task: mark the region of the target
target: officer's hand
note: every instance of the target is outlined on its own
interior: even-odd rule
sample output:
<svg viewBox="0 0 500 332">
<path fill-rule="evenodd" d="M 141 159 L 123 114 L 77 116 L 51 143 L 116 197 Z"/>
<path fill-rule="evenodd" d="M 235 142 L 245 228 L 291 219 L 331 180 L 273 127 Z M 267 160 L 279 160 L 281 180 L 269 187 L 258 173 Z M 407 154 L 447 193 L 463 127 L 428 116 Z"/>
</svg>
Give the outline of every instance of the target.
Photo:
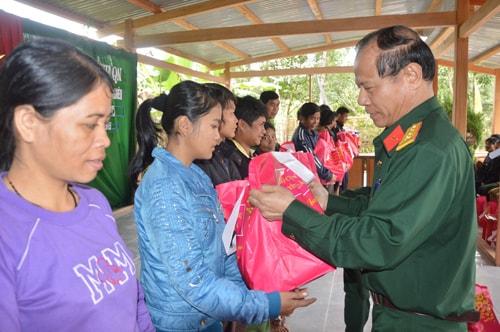
<svg viewBox="0 0 500 332">
<path fill-rule="evenodd" d="M 295 198 L 291 192 L 280 186 L 263 184 L 261 190 L 253 189 L 251 190 L 249 199 L 250 203 L 259 209 L 264 217 L 270 221 L 277 220 L 281 220 L 283 214 L 286 209 Z"/>
<path fill-rule="evenodd" d="M 304 307 L 309 305 L 316 301 L 316 298 L 305 299 L 308 295 L 307 288 L 299 289 L 291 292 L 280 292 L 281 303 L 281 307 L 280 314 L 288 316 L 292 314 L 296 308 L 300 307 Z"/>
<path fill-rule="evenodd" d="M 312 180 L 308 185 L 308 186 L 310 190 L 313 194 L 321 207 L 323 211 L 325 211 L 327 207 L 328 200 L 329 194 L 328 192 L 321 183 L 317 180 Z"/>
</svg>

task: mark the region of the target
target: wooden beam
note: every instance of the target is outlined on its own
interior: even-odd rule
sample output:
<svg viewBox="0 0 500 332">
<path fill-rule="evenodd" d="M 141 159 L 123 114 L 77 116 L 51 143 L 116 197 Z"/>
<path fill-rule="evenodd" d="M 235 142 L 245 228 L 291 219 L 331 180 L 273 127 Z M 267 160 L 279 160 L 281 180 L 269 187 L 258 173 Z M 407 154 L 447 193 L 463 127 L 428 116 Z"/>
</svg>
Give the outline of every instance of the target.
<svg viewBox="0 0 500 332">
<path fill-rule="evenodd" d="M 160 13 L 165 12 L 162 8 L 152 3 L 147 0 L 129 0 L 127 1 L 143 9 L 147 10 L 156 14 Z M 215 41 L 214 44 L 238 56 L 243 59 L 249 58 L 249 56 L 232 46 L 224 42 L 219 42 Z M 179 19 L 175 18 L 177 19 L 172 19 L 172 22 L 183 28 L 187 30 L 199 30 L 199 28 L 183 19 Z"/>
<path fill-rule="evenodd" d="M 226 86 L 229 90 L 231 87 L 231 73 L 229 65 L 229 63 L 226 63 L 225 71 L 224 72 L 224 76 L 226 80 Z"/>
<path fill-rule="evenodd" d="M 489 263 L 493 265 L 500 266 L 500 259 L 498 264 L 496 261 L 495 256 L 495 249 L 488 244 L 485 240 L 480 237 L 482 236 L 478 236 L 477 243 L 477 249 L 480 253 L 483 258 Z"/>
<path fill-rule="evenodd" d="M 495 86 L 494 95 L 493 114 L 493 118 L 492 120 L 493 124 L 492 129 L 492 133 L 500 133 L 500 69 L 496 69 L 495 72 Z M 500 248 L 500 241 L 498 242 L 497 243 L 497 247 Z M 496 256 L 500 259 L 500 254 Z M 498 233 L 500 234 L 500 227 Z"/>
<path fill-rule="evenodd" d="M 212 68 L 210 67 L 214 65 L 214 63 L 209 62 L 204 59 L 195 56 L 190 54 L 185 53 L 173 48 L 169 47 L 162 47 L 158 49 L 174 55 L 175 55 L 206 66 L 208 68 Z"/>
<path fill-rule="evenodd" d="M 238 56 L 243 59 L 248 59 L 249 57 L 248 55 L 239 50 L 225 42 L 219 41 L 214 41 L 213 43 L 222 48 Z M 172 22 L 187 30 L 198 30 L 200 29 L 196 26 L 182 19 L 173 19 Z"/>
<path fill-rule="evenodd" d="M 160 7 L 153 3 L 147 0 L 127 0 L 128 2 L 141 8 L 152 13 L 158 14 L 159 13 L 164 12 L 164 10 Z"/>
<path fill-rule="evenodd" d="M 130 52 L 134 52 L 136 51 L 134 47 L 133 40 L 133 38 L 135 33 L 132 24 L 133 24 L 131 19 L 127 19 L 125 22 L 125 32 L 123 41 L 123 45 L 124 49 Z"/>
<path fill-rule="evenodd" d="M 206 73 L 193 70 L 192 69 L 173 64 L 163 61 L 144 55 L 138 54 L 138 62 L 150 65 L 183 74 L 200 78 L 224 84 L 226 79 Z"/>
<path fill-rule="evenodd" d="M 470 0 L 470 5 L 473 6 L 481 6 L 485 4 L 486 2 L 486 0 Z"/>
<path fill-rule="evenodd" d="M 457 30 L 456 29 L 455 38 L 455 47 L 454 58 L 455 62 L 454 71 L 454 86 L 453 99 L 452 122 L 460 133 L 461 133 L 463 138 L 466 139 L 467 133 L 467 119 L 468 87 L 468 49 L 469 43 L 467 37 L 461 38 Z M 470 7 L 468 1 L 458 1 L 456 15 L 458 25 L 460 25 L 467 21 Z"/>
<path fill-rule="evenodd" d="M 500 11 L 500 0 L 489 0 L 462 24 L 460 25 L 459 32 L 459 38 L 465 38 L 474 32 L 493 17 Z"/>
<path fill-rule="evenodd" d="M 491 75 L 495 75 L 495 69 L 476 65 L 469 63 L 468 67 L 468 71 L 476 72 Z M 442 59 L 438 59 L 436 63 L 440 66 L 444 66 L 453 68 L 455 64 L 453 61 L 446 60 Z"/>
<path fill-rule="evenodd" d="M 443 29 L 439 35 L 432 41 L 429 46 L 432 50 L 437 48 L 438 47 L 449 38 L 452 37 L 453 37 L 454 27 L 448 27 L 444 29 Z"/>
<path fill-rule="evenodd" d="M 279 76 L 308 75 L 333 74 L 338 74 L 353 73 L 354 71 L 352 66 L 340 66 L 336 67 L 324 67 L 302 68 L 281 69 L 277 70 L 246 71 L 237 72 L 231 71 L 231 78 L 245 78 L 256 77 Z"/>
<path fill-rule="evenodd" d="M 433 50 L 434 57 L 438 59 L 443 55 L 451 48 L 455 45 L 455 34 L 452 34 L 444 41 L 440 44 L 434 49 Z"/>
<path fill-rule="evenodd" d="M 442 1 L 443 0 L 432 0 L 432 1 L 426 11 L 429 13 L 430 12 L 436 12 L 439 6 L 441 5 Z"/>
<path fill-rule="evenodd" d="M 317 2 L 317 0 L 307 0 L 309 6 L 312 12 L 316 19 L 317 20 L 323 20 L 323 16 L 320 8 Z M 331 44 L 332 42 L 331 38 L 328 34 L 324 36 L 327 44 Z"/>
<path fill-rule="evenodd" d="M 382 0 L 376 0 L 375 3 L 374 17 L 375 16 L 381 16 L 382 8 Z"/>
<path fill-rule="evenodd" d="M 308 54 L 349 47 L 354 47 L 359 40 L 348 41 L 335 43 L 331 45 L 327 45 L 323 46 L 304 49 L 297 50 L 283 53 L 274 54 L 251 58 L 245 61 L 241 61 L 231 62 L 230 65 L 232 67 L 246 65 L 253 63 L 262 62 L 282 58 L 299 55 Z M 216 64 L 208 67 L 211 70 L 216 70 L 225 68 L 224 64 Z"/>
<path fill-rule="evenodd" d="M 308 21 L 264 24 L 245 26 L 237 26 L 229 28 L 215 28 L 192 31 L 177 32 L 140 36 L 135 37 L 135 44 L 137 48 L 146 47 L 155 47 L 176 44 L 203 42 L 219 40 L 229 40 L 249 38 L 260 38 L 281 36 L 315 34 L 322 33 L 347 32 L 358 31 L 369 31 L 378 29 L 382 27 L 400 24 L 404 24 L 416 29 L 421 28 L 444 26 L 452 26 L 456 24 L 456 17 L 455 12 L 441 12 L 437 13 L 410 14 L 404 15 L 389 15 L 374 17 L 360 17 L 354 18 L 332 19 L 317 21 Z"/>
<path fill-rule="evenodd" d="M 485 51 L 473 58 L 469 60 L 469 62 L 474 63 L 476 63 L 484 60 L 497 54 L 498 53 L 500 53 L 500 44 L 497 45 Z"/>
<path fill-rule="evenodd" d="M 250 23 L 257 24 L 263 24 L 263 22 L 250 10 L 245 6 L 241 5 L 235 7 L 235 9 L 239 11 L 241 15 L 242 15 L 248 19 Z M 270 39 L 283 51 L 289 51 L 289 49 L 287 45 L 283 42 L 281 38 L 279 38 L 275 37 Z M 248 56 L 244 58 L 244 59 L 248 58 Z"/>
<path fill-rule="evenodd" d="M 133 23 L 135 28 L 138 29 L 154 25 L 163 23 L 172 19 L 177 18 L 177 19 L 204 13 L 212 12 L 242 4 L 254 2 L 258 0 L 226 0 L 222 1 L 218 0 L 209 0 L 207 1 L 188 6 L 181 7 L 160 13 L 141 18 L 135 19 Z M 123 35 L 124 27 L 123 23 L 119 23 L 114 25 L 109 26 L 98 31 L 97 34 L 100 37 L 104 37 L 110 35 Z"/>
</svg>

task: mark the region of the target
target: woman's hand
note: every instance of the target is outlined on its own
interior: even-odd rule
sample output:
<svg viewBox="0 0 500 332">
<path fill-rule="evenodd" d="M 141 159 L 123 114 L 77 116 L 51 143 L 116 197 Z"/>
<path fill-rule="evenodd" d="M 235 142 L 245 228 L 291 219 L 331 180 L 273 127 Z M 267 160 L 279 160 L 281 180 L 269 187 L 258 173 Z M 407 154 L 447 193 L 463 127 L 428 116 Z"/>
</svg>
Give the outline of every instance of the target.
<svg viewBox="0 0 500 332">
<path fill-rule="evenodd" d="M 301 289 L 297 289 L 293 291 L 289 292 L 280 292 L 281 304 L 281 309 L 280 314 L 287 316 L 292 314 L 296 308 L 308 306 L 316 301 L 316 298 L 305 299 L 308 295 L 307 288 L 303 288 Z"/>
</svg>

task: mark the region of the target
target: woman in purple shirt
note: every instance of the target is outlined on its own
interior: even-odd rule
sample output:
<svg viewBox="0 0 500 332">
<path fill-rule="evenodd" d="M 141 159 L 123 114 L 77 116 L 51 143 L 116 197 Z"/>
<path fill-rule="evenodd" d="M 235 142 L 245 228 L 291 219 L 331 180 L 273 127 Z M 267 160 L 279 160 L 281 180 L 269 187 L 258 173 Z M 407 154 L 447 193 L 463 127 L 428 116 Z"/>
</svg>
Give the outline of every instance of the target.
<svg viewBox="0 0 500 332">
<path fill-rule="evenodd" d="M 113 81 L 96 61 L 69 44 L 52 40 L 36 40 L 19 45 L 6 59 L 0 71 L 0 204 L 0 331 L 154 331 L 136 276 L 136 271 L 131 254 L 120 237 L 108 202 L 99 191 L 80 184 L 91 181 L 102 167 L 106 148 L 111 144 L 104 127 L 111 114 Z"/>
</svg>

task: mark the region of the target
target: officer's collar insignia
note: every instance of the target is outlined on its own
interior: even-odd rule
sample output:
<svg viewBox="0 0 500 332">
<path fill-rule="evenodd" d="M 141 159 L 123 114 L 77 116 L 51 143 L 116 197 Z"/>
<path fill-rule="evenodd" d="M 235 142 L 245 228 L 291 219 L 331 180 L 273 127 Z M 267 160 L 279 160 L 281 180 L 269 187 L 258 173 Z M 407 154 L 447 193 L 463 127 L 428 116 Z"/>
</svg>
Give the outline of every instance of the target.
<svg viewBox="0 0 500 332">
<path fill-rule="evenodd" d="M 400 125 L 398 125 L 383 141 L 384 146 L 387 152 L 389 152 L 395 147 L 399 144 L 405 135 Z"/>
<path fill-rule="evenodd" d="M 400 143 L 398 145 L 395 151 L 399 151 L 406 147 L 414 142 L 418 134 L 422 124 L 422 121 L 419 122 L 414 124 L 409 127 L 404 134 L 404 136 Z"/>
</svg>

